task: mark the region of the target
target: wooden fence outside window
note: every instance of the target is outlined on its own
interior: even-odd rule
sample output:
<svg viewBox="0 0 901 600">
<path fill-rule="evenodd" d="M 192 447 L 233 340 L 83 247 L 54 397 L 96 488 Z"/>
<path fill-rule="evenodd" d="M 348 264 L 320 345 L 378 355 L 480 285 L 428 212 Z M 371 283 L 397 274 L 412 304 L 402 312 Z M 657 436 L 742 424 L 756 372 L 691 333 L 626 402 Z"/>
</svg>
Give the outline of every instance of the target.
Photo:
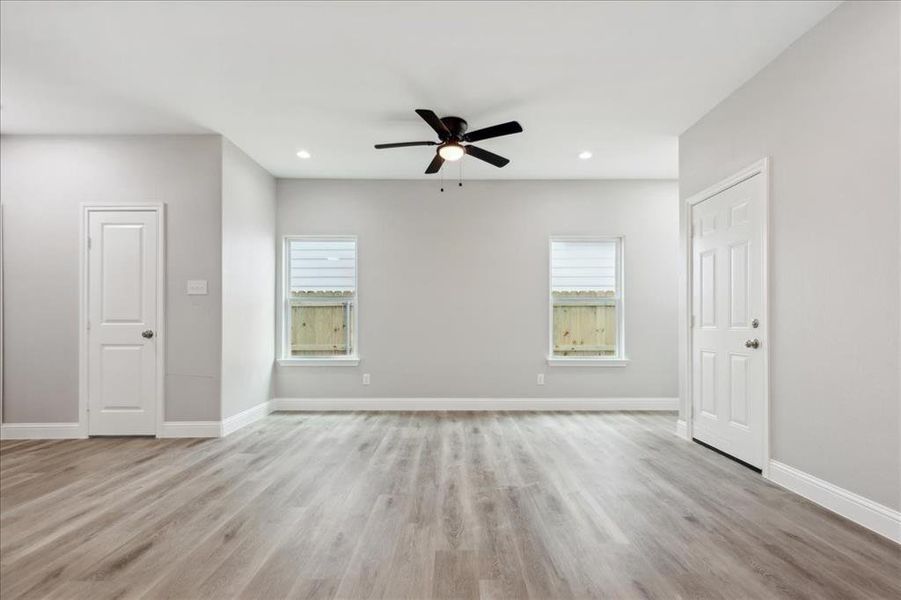
<svg viewBox="0 0 901 600">
<path fill-rule="evenodd" d="M 584 292 L 568 293 L 554 292 L 553 325 L 554 354 L 558 356 L 616 356 L 616 308 L 613 292 Z M 291 319 L 291 356 L 339 356 L 352 354 L 353 293 L 340 294 L 316 292 L 296 293 L 292 294 Z"/>
<path fill-rule="evenodd" d="M 340 356 L 352 354 L 353 332 L 351 328 L 353 322 L 354 298 L 352 293 L 304 292 L 294 292 L 291 296 L 291 355 L 295 357 L 312 356 Z"/>
<path fill-rule="evenodd" d="M 554 292 L 552 296 L 553 300 L 553 355 L 558 356 L 615 356 L 617 335 L 616 326 L 617 321 L 615 296 L 613 291 L 607 292 Z"/>
</svg>

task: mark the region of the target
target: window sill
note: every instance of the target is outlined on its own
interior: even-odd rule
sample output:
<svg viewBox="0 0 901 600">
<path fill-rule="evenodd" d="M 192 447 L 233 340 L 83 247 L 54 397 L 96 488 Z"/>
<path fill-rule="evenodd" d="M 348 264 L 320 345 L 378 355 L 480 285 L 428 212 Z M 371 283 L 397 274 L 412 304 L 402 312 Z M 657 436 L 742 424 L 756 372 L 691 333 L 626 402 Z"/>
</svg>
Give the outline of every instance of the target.
<svg viewBox="0 0 901 600">
<path fill-rule="evenodd" d="M 278 359 L 277 362 L 280 367 L 309 367 L 332 366 L 357 366 L 360 361 L 359 357 L 337 357 L 329 358 L 324 357 L 320 358 L 286 358 Z"/>
<path fill-rule="evenodd" d="M 630 361 L 626 358 L 586 358 L 564 357 L 547 357 L 547 364 L 550 366 L 578 367 L 624 367 L 628 365 Z"/>
</svg>

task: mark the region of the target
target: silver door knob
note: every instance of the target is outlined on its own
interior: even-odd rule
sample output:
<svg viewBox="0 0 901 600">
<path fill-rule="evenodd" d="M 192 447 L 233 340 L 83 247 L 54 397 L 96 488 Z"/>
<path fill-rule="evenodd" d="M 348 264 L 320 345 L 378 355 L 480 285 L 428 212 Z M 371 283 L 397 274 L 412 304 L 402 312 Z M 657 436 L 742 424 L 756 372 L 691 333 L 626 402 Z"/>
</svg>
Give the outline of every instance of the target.
<svg viewBox="0 0 901 600">
<path fill-rule="evenodd" d="M 751 348 L 756 349 L 758 348 L 760 344 L 759 340 L 755 338 L 756 339 L 750 340 L 746 340 L 745 345 L 746 348 Z"/>
<path fill-rule="evenodd" d="M 144 330 L 141 334 L 143 338 L 149 339 L 153 338 L 154 334 L 154 332 L 153 331 L 148 329 L 149 330 Z"/>
</svg>

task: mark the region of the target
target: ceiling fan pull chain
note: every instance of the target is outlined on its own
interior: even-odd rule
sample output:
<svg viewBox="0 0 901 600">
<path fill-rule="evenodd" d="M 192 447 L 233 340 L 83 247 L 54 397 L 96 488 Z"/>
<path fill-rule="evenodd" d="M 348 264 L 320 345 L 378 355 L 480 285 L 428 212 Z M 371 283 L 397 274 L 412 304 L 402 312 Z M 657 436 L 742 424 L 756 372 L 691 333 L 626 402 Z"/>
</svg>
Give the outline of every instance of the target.
<svg viewBox="0 0 901 600">
<path fill-rule="evenodd" d="M 440 179 L 441 183 L 440 192 L 444 192 L 444 173 L 443 168 L 440 172 Z"/>
<path fill-rule="evenodd" d="M 459 187 L 463 187 L 462 178 L 463 180 L 463 160 L 459 160 L 459 178 L 458 185 Z"/>
</svg>

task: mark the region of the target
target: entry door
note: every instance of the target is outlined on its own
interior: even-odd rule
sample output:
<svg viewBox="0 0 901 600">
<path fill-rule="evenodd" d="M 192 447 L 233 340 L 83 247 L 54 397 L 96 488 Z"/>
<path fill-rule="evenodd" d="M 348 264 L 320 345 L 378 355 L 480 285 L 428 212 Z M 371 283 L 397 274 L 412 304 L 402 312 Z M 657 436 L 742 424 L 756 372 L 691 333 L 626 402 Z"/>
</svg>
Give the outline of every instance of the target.
<svg viewBox="0 0 901 600">
<path fill-rule="evenodd" d="M 763 468 L 764 442 L 765 340 L 762 336 L 764 299 L 763 278 L 763 250 L 765 174 L 758 174 L 693 206 L 692 211 L 692 409 L 693 437 L 757 468 Z"/>
<path fill-rule="evenodd" d="M 150 210 L 102 211 L 91 210 L 88 220 L 88 385 L 89 435 L 152 435 L 156 434 L 158 352 L 157 322 L 158 248 L 158 212 Z"/>
</svg>

